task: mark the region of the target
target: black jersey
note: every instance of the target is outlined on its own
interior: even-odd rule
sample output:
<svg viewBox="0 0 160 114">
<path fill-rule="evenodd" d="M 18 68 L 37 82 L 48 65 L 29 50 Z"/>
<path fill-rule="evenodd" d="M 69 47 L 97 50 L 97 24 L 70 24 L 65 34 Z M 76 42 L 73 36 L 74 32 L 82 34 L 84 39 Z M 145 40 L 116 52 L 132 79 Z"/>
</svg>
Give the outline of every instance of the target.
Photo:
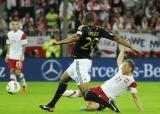
<svg viewBox="0 0 160 114">
<path fill-rule="evenodd" d="M 92 26 L 85 25 L 81 25 L 78 29 L 77 31 L 77 35 L 81 36 L 80 37 L 80 39 L 76 42 L 73 50 L 73 54 L 74 58 L 80 58 L 78 59 L 85 58 L 90 58 L 90 54 L 92 50 L 97 44 L 99 42 L 100 38 L 106 38 L 110 40 L 113 40 L 114 39 L 114 35 L 110 33 L 109 33 L 104 29 L 102 27 Z"/>
</svg>

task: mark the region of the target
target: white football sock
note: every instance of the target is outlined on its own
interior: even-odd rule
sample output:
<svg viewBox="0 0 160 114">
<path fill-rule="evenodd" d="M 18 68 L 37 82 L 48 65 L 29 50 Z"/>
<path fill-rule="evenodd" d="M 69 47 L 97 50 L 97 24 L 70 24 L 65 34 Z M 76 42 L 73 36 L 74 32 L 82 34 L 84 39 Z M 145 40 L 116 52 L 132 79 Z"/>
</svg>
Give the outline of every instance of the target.
<svg viewBox="0 0 160 114">
<path fill-rule="evenodd" d="M 20 74 L 19 78 L 22 83 L 23 84 L 21 85 L 26 87 L 26 81 L 24 77 L 24 74 L 22 72 L 21 75 Z"/>
<path fill-rule="evenodd" d="M 66 90 L 63 94 L 63 96 L 68 97 L 81 97 L 81 92 L 78 90 Z"/>
<path fill-rule="evenodd" d="M 14 74 L 10 74 L 10 80 L 17 81 L 16 75 Z"/>
</svg>

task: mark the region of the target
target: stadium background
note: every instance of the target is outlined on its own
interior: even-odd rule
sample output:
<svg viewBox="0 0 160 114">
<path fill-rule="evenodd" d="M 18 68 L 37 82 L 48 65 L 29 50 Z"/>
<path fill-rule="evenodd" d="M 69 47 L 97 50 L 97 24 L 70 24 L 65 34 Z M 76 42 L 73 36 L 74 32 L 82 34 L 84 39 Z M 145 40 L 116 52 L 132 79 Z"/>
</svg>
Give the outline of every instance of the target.
<svg viewBox="0 0 160 114">
<path fill-rule="evenodd" d="M 73 44 L 64 45 L 57 51 L 52 51 L 51 57 L 46 57 L 46 52 L 51 50 L 43 50 L 44 43 L 52 39 L 60 40 L 73 34 L 81 23 L 84 12 L 89 11 L 95 12 L 97 16 L 96 24 L 103 27 L 110 32 L 117 34 L 130 41 L 132 45 L 136 47 L 145 54 L 142 56 L 134 56 L 128 49 L 125 57 L 134 59 L 136 63 L 135 78 L 138 82 L 138 86 L 145 111 L 142 113 L 148 114 L 152 113 L 159 114 L 159 99 L 160 93 L 159 89 L 160 83 L 160 66 L 159 62 L 160 52 L 160 0 L 0 0 L 0 99 L 1 103 L 0 108 L 0 113 L 7 114 L 13 113 L 17 114 L 21 113 L 26 114 L 33 113 L 42 114 L 43 112 L 37 108 L 38 104 L 46 102 L 50 99 L 57 86 L 57 82 L 61 73 L 69 66 L 73 59 L 70 57 L 72 52 Z M 5 87 L 9 78 L 9 73 L 4 61 L 6 50 L 6 33 L 11 29 L 10 20 L 15 19 L 19 20 L 20 27 L 27 35 L 29 42 L 25 53 L 26 57 L 24 65 L 24 73 L 28 83 L 28 90 L 25 95 L 20 93 L 12 97 L 6 93 Z M 97 82 L 92 82 L 91 85 L 100 85 L 104 81 L 115 74 L 116 70 L 116 58 L 121 47 L 114 42 L 102 39 L 94 51 L 93 67 L 91 71 L 92 80 Z M 84 101 L 79 99 L 69 100 L 67 98 L 63 98 L 64 103 L 61 100 L 57 107 L 57 114 L 63 113 L 65 112 L 73 114 L 74 113 L 79 114 L 79 107 L 84 105 Z M 121 97 L 118 101 L 118 103 L 123 111 L 129 114 L 138 114 L 133 103 L 125 105 L 131 97 L 128 94 Z M 72 82 L 69 88 L 77 89 Z M 68 104 L 74 105 L 76 107 L 72 109 Z M 49 23 L 48 19 L 53 19 L 53 22 Z M 54 13 L 49 13 L 51 9 Z M 40 81 L 46 81 L 44 82 L 38 82 Z M 84 113 L 90 113 L 89 111 Z"/>
</svg>

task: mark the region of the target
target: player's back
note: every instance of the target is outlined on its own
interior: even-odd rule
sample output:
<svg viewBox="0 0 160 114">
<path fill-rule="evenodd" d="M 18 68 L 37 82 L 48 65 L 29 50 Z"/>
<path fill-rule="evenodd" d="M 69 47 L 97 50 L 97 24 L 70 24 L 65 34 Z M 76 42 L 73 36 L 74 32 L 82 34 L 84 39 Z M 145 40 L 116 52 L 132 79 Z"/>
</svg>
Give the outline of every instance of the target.
<svg viewBox="0 0 160 114">
<path fill-rule="evenodd" d="M 130 76 L 122 75 L 122 72 L 120 68 L 119 69 L 119 70 L 117 74 L 110 79 L 105 82 L 101 87 L 102 89 L 108 97 L 112 97 L 110 98 L 114 99 L 124 93 L 130 90 L 129 89 L 129 88 L 132 83 L 135 83 L 135 81 L 133 77 L 134 76 Z"/>
<path fill-rule="evenodd" d="M 110 34 L 102 28 L 97 26 L 89 25 L 81 25 L 78 29 L 77 33 L 80 37 L 80 38 L 76 43 L 74 49 L 73 56 L 76 58 L 90 58 L 90 54 L 92 50 L 97 44 L 102 36 L 103 37 L 104 37 L 112 40 L 113 36 L 114 35 Z"/>
</svg>

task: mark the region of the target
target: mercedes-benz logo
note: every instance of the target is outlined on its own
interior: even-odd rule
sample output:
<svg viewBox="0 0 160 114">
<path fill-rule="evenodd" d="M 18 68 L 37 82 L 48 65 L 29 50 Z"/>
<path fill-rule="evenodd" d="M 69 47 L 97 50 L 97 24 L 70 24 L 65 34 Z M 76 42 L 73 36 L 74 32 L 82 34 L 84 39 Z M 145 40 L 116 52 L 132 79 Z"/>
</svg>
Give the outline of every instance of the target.
<svg viewBox="0 0 160 114">
<path fill-rule="evenodd" d="M 54 60 L 48 60 L 44 62 L 41 67 L 41 71 L 42 75 L 46 80 L 51 81 L 57 80 L 60 76 L 62 72 L 62 66 L 61 65 L 58 61 Z"/>
</svg>

